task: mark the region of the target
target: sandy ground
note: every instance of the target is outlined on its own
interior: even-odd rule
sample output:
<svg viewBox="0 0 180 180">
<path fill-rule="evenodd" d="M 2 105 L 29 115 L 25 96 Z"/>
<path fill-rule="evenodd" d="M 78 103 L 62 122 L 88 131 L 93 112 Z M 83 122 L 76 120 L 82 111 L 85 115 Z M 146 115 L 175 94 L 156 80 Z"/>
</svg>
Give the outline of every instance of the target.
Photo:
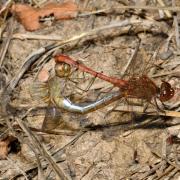
<svg viewBox="0 0 180 180">
<path fill-rule="evenodd" d="M 179 118 L 173 117 L 159 116 L 158 111 L 156 115 L 150 116 L 145 114 L 118 112 L 120 111 L 107 112 L 117 105 L 125 106 L 133 112 L 133 107 L 128 104 L 125 98 L 124 98 L 96 111 L 83 115 L 73 113 L 63 112 L 60 108 L 60 125 L 55 128 L 55 131 L 63 132 L 66 134 L 58 135 L 50 134 L 46 133 L 34 132 L 44 146 L 48 149 L 49 153 L 61 149 L 53 156 L 57 163 L 71 179 L 94 180 L 145 179 L 179 179 L 179 153 L 180 149 L 179 144 L 171 144 L 166 139 L 172 135 L 178 136 L 179 130 Z M 145 15 L 139 10 L 119 10 L 119 13 L 102 14 L 76 18 L 71 20 L 54 22 L 51 26 L 45 28 L 34 32 L 27 32 L 22 25 L 15 20 L 14 25 L 14 34 L 43 35 L 50 37 L 57 36 L 62 39 L 67 39 L 83 32 L 87 32 L 95 28 L 129 19 L 143 20 L 141 24 L 134 24 L 119 28 L 114 28 L 98 32 L 93 35 L 65 45 L 54 52 L 55 55 L 58 52 L 68 55 L 95 70 L 103 73 L 109 76 L 122 77 L 126 79 L 139 75 L 145 74 L 152 79 L 159 87 L 161 80 L 168 81 L 177 90 L 175 96 L 169 101 L 165 102 L 169 110 L 178 111 L 179 93 L 178 94 L 179 83 L 178 74 L 172 73 L 179 71 L 178 56 L 179 51 L 175 37 L 175 29 L 172 24 L 173 18 L 166 18 L 166 14 L 163 14 L 164 18 L 160 21 L 156 20 L 160 17 L 159 13 L 164 13 L 152 10 L 144 11 Z M 17 153 L 9 153 L 7 159 L 0 161 L 0 179 L 24 179 L 22 172 L 30 179 L 37 179 L 37 161 L 36 157 L 28 145 L 29 140 L 26 134 L 20 129 L 16 132 L 21 138 L 22 142 L 20 142 L 21 150 Z M 118 89 L 117 87 L 107 93 L 108 88 L 113 86 L 111 84 L 96 78 L 93 84 L 87 92 L 83 92 L 79 88 L 85 89 L 91 81 L 92 76 L 85 73 L 85 78 L 81 72 L 75 72 L 71 77 L 71 82 L 63 79 L 59 79 L 60 83 L 67 84 L 63 90 L 64 96 L 69 96 L 74 103 L 90 103 L 98 98 L 99 99 Z M 52 56 L 44 63 L 35 63 L 25 74 L 14 91 L 11 100 L 11 104 L 17 108 L 25 107 L 25 109 L 32 108 L 37 109 L 39 105 L 47 107 L 49 105 L 40 100 L 33 99 L 29 90 L 37 80 L 37 73 L 43 67 L 48 69 L 53 75 L 54 60 Z M 28 55 L 40 48 L 57 41 L 34 39 L 28 39 L 12 38 L 6 55 L 3 64 L 7 69 L 6 77 L 7 81 L 12 79 L 18 71 Z M 78 7 L 81 8 L 85 7 L 90 10 L 114 7 L 121 5 L 134 5 L 134 1 L 108 1 L 103 0 L 95 1 L 77 1 Z M 30 112 L 23 119 L 27 125 L 36 128 L 41 128 L 46 113 L 42 110 L 39 114 Z M 41 157 L 41 162 L 44 167 L 43 172 L 48 179 L 58 179 L 45 160 Z M 132 56 L 140 40 L 140 44 L 136 56 L 123 76 L 123 70 Z M 82 133 L 82 129 L 87 126 L 94 127 L 89 130 Z M 11 120 L 13 124 L 17 124 L 15 119 L 20 118 L 15 115 Z M 4 123 L 1 126 L 1 133 L 5 132 Z M 144 5 L 153 5 L 145 2 L 147 1 L 140 1 Z M 64 146 L 70 142 L 77 137 L 76 141 Z M 21 111 L 21 118 L 25 113 L 27 111 Z M 72 82 L 73 80 L 78 82 L 76 84 Z M 68 134 L 68 132 L 74 132 L 74 134 Z"/>
</svg>

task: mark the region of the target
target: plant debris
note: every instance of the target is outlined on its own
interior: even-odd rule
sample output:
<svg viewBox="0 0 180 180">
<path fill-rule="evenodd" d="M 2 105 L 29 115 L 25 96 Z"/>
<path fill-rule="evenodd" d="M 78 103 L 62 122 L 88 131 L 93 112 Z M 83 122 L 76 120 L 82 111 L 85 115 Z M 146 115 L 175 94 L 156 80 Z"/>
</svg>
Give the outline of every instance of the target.
<svg viewBox="0 0 180 180">
<path fill-rule="evenodd" d="M 0 159 L 6 159 L 7 156 L 10 151 L 17 152 L 18 152 L 19 147 L 17 138 L 16 138 L 12 136 L 7 136 L 7 137 L 1 140 L 0 141 Z"/>
<path fill-rule="evenodd" d="M 66 2 L 64 3 L 49 3 L 44 6 L 41 8 L 35 8 L 30 6 L 26 4 L 14 4 L 11 9 L 11 12 L 15 14 L 15 15 L 19 21 L 24 27 L 27 31 L 34 31 L 39 29 L 43 27 L 42 26 L 39 19 L 44 18 L 49 16 L 53 16 L 55 20 L 64 20 L 74 18 L 78 15 L 77 14 L 78 9 L 76 4 L 72 2 Z"/>
<path fill-rule="evenodd" d="M 0 88 L 0 156 L 5 160 L 0 160 L 0 179 L 98 179 L 178 179 L 180 175 L 179 159 L 180 149 L 179 141 L 180 133 L 179 119 L 180 115 L 180 101 L 179 80 L 180 64 L 178 60 L 179 54 L 179 31 L 180 3 L 166 0 L 148 1 L 143 0 L 139 1 L 132 0 L 128 1 L 75 1 L 78 7 L 74 12 L 74 18 L 67 21 L 55 21 L 55 11 L 62 14 L 62 9 L 57 11 L 57 6 L 68 0 L 55 1 L 39 0 L 30 1 L 8 0 L 1 3 L 4 10 L 0 10 L 2 22 L 1 32 Z M 73 106 L 86 106 L 95 102 L 102 102 L 101 98 L 112 97 L 116 92 L 121 93 L 117 87 L 113 88 L 111 84 L 85 72 L 81 72 L 78 68 L 83 64 L 96 72 L 127 80 L 131 78 L 146 75 L 159 85 L 163 81 L 169 82 L 175 90 L 175 96 L 163 106 L 160 101 L 150 103 L 133 98 L 120 98 L 115 102 L 92 112 L 82 115 L 75 112 L 69 112 L 62 108 L 64 102 Z M 55 62 L 52 57 L 56 54 L 65 54 L 80 63 L 69 68 L 69 65 L 62 64 L 62 72 L 68 73 L 67 77 L 56 77 Z M 40 30 L 30 33 L 23 27 L 21 18 L 32 29 L 32 23 L 36 23 L 35 29 Z M 28 10 L 23 10 L 21 16 L 11 10 L 18 5 L 25 6 Z M 49 7 L 50 11 L 44 10 L 40 13 L 50 2 L 58 2 L 53 10 Z M 20 23 L 16 24 L 14 16 L 18 18 Z M 142 91 L 144 87 L 137 89 L 137 94 Z M 171 17 L 167 16 L 166 10 L 170 11 Z M 10 135 L 16 139 L 11 142 Z M 58 105 L 54 102 L 57 96 Z M 9 10 L 14 13 L 10 16 Z M 68 12 L 73 9 L 66 8 Z M 52 23 L 56 26 L 50 27 Z M 17 4 L 23 2 L 27 4 Z"/>
</svg>

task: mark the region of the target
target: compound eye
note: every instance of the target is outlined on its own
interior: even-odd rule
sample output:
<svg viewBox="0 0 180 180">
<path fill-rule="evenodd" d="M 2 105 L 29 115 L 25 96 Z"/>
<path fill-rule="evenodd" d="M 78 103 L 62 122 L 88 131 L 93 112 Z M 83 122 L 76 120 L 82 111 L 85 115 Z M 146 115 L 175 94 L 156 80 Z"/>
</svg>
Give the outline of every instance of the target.
<svg viewBox="0 0 180 180">
<path fill-rule="evenodd" d="M 71 72 L 71 68 L 69 64 L 63 63 L 56 63 L 55 68 L 55 72 L 58 77 L 68 77 L 69 76 Z"/>
<path fill-rule="evenodd" d="M 173 88 L 172 88 L 170 84 L 164 81 L 163 80 L 160 88 L 160 97 L 159 98 L 162 102 L 170 100 L 174 95 L 174 93 L 175 93 Z"/>
<path fill-rule="evenodd" d="M 66 74 L 70 74 L 71 69 L 70 65 L 65 63 L 64 66 L 64 72 L 66 72 Z"/>
</svg>

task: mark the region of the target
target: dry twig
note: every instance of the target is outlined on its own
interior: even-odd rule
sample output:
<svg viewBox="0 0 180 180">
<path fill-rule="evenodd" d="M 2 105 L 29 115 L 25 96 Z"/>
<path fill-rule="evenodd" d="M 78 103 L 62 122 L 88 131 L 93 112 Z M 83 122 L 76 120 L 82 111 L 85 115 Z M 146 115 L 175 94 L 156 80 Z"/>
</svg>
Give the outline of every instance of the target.
<svg viewBox="0 0 180 180">
<path fill-rule="evenodd" d="M 134 9 L 152 10 L 166 10 L 171 11 L 178 12 L 180 11 L 180 7 L 176 6 L 175 7 L 163 6 L 120 6 L 112 8 L 107 8 L 98 10 L 85 13 L 80 14 L 77 16 L 81 17 L 95 14 L 106 13 L 118 12 L 119 10 Z"/>
<path fill-rule="evenodd" d="M 115 110 L 115 111 L 130 112 L 131 112 L 133 108 L 134 113 L 135 112 L 149 115 L 158 115 L 165 116 L 176 117 L 180 117 L 180 112 L 172 111 L 157 112 L 156 110 L 148 108 L 144 113 L 144 107 L 136 106 L 132 106 L 132 108 L 129 108 L 126 106 L 118 106 Z"/>
</svg>

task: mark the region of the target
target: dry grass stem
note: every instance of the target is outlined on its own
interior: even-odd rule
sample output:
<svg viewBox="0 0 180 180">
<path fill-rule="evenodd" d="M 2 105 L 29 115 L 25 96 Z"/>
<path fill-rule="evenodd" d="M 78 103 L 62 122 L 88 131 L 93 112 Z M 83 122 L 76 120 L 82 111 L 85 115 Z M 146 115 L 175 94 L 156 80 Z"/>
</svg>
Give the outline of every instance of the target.
<svg viewBox="0 0 180 180">
<path fill-rule="evenodd" d="M 136 6 L 128 6 L 132 2 L 112 1 L 101 2 L 85 0 L 85 2 L 77 1 L 78 7 L 75 18 L 56 24 L 52 27 L 47 26 L 56 18 L 53 13 L 47 13 L 42 16 L 38 14 L 38 24 L 45 29 L 32 33 L 27 32 L 20 24 L 9 25 L 10 20 L 14 20 L 9 12 L 13 1 L 9 0 L 4 2 L 0 11 L 2 26 L 0 30 L 1 37 L 0 70 L 0 116 L 0 138 L 10 134 L 14 136 L 18 142 L 18 152 L 6 151 L 6 159 L 0 163 L 1 170 L 0 175 L 5 179 L 32 178 L 44 180 L 48 178 L 63 179 L 128 179 L 150 179 L 177 178 L 180 168 L 178 163 L 179 144 L 178 133 L 179 129 L 178 122 L 180 118 L 178 93 L 179 89 L 178 78 L 180 74 L 178 70 L 179 64 L 178 58 L 180 45 L 178 19 L 180 11 L 179 2 L 175 1 L 157 0 L 153 2 L 155 6 L 146 6 L 150 1 L 141 0 L 135 2 Z M 126 95 L 125 89 L 114 86 L 110 83 L 102 80 L 95 74 L 95 78 L 74 65 L 70 66 L 72 72 L 69 77 L 57 78 L 58 87 L 57 92 L 58 99 L 68 98 L 70 103 L 77 106 L 96 105 L 95 111 L 85 114 L 78 114 L 64 110 L 67 105 L 57 106 L 55 100 L 56 92 L 51 85 L 50 79 L 54 77 L 55 60 L 53 58 L 58 52 L 71 57 L 93 70 L 106 75 L 127 81 L 130 88 Z M 171 91 L 171 96 L 163 101 L 164 104 L 159 105 L 163 88 L 161 82 L 165 81 L 175 92 Z M 26 2 L 28 6 L 36 11 L 41 9 L 48 0 L 31 0 Z M 139 78 L 142 74 L 152 79 L 152 83 L 145 83 L 141 86 L 135 83 L 131 88 L 132 77 Z M 148 99 L 152 100 L 152 104 L 145 101 L 141 94 L 144 88 L 147 92 Z M 42 129 L 47 119 L 49 124 L 54 124 L 54 129 Z M 35 98 L 29 88 L 35 84 L 34 92 L 38 94 Z M 132 92 L 134 98 L 122 98 Z M 17 157 L 17 168 L 12 167 Z M 103 98 L 103 107 L 95 104 L 102 101 Z M 111 93 L 115 98 L 108 102 Z M 157 107 L 152 97 L 157 97 Z M 33 20 L 29 15 L 27 24 Z M 42 98 L 44 94 L 47 98 L 49 103 Z M 164 130 L 168 130 L 168 134 L 164 135 Z M 40 71 L 40 78 L 35 78 Z M 46 81 L 39 83 L 40 79 Z M 158 106 L 163 110 L 157 110 Z M 120 95 L 115 97 L 116 92 Z M 166 5 L 172 3 L 171 7 Z M 87 92 L 82 91 L 88 88 Z M 93 77 L 95 80 L 91 84 Z M 4 163 L 8 164 L 4 168 Z M 22 11 L 23 15 L 27 13 Z M 167 111 L 162 109 L 170 109 Z"/>
<path fill-rule="evenodd" d="M 164 10 L 165 13 L 168 18 L 171 18 L 172 17 L 171 12 L 168 11 L 170 10 Z M 157 0 L 157 1 L 163 8 L 165 6 L 165 2 L 164 4 L 163 0 Z"/>
<path fill-rule="evenodd" d="M 180 112 L 172 111 L 166 111 L 162 113 L 163 112 L 157 112 L 157 110 L 148 108 L 144 113 L 144 107 L 137 106 L 133 106 L 130 108 L 126 106 L 118 106 L 115 110 L 115 111 L 130 112 L 132 111 L 132 108 L 134 112 L 145 114 L 150 115 L 156 115 L 165 116 L 176 117 L 180 118 Z"/>
<path fill-rule="evenodd" d="M 107 29 L 117 28 L 124 27 L 130 25 L 138 24 L 143 23 L 143 20 L 127 19 L 128 20 L 119 21 L 112 23 L 108 25 L 103 26 L 96 28 L 93 29 L 89 31 L 80 33 L 81 34 L 72 37 L 68 39 L 61 41 L 58 43 L 57 42 L 57 46 L 60 46 L 71 42 L 74 41 L 81 39 L 85 37 L 88 37 L 89 36 L 98 34 L 100 31 L 109 30 Z M 145 21 L 144 22 L 145 24 Z M 149 22 L 150 24 L 150 21 Z"/>
<path fill-rule="evenodd" d="M 14 168 L 21 172 L 25 179 L 28 180 L 28 179 L 27 175 L 17 163 L 18 162 L 16 162 L 8 157 L 7 156 L 7 160 L 8 160 L 10 164 L 13 164 L 11 165 L 15 167 Z"/>
<path fill-rule="evenodd" d="M 180 77 L 180 71 L 172 71 L 170 72 L 166 72 L 155 74 L 156 75 L 151 75 L 152 78 L 160 77 L 169 75 L 174 76 Z"/>
<path fill-rule="evenodd" d="M 174 24 L 175 32 L 176 44 L 179 52 L 180 46 L 180 42 L 179 38 L 180 38 L 179 30 L 179 26 L 178 22 L 177 15 L 175 15 L 173 16 L 174 22 L 173 21 Z M 173 0 L 172 1 L 173 6 L 175 6 L 175 1 Z"/>
<path fill-rule="evenodd" d="M 11 4 L 13 1 L 14 0 L 8 0 L 3 6 L 0 10 L 0 16 L 1 14 L 1 13 L 5 11 Z"/>
<path fill-rule="evenodd" d="M 120 7 L 108 8 L 98 10 L 85 13 L 79 14 L 80 18 L 82 15 L 82 17 L 84 16 L 96 14 L 102 13 L 117 12 L 119 10 L 134 9 L 152 10 L 165 10 L 178 12 L 180 11 L 180 7 L 176 6 L 175 7 L 163 6 L 118 6 Z"/>
<path fill-rule="evenodd" d="M 58 149 L 52 153 L 52 157 L 53 156 L 58 153 L 63 151 L 63 149 L 64 151 L 66 147 L 75 143 L 80 137 L 86 133 L 86 130 L 82 130 L 80 131 L 79 132 L 79 133 L 69 141 L 69 142 L 59 149 Z"/>
<path fill-rule="evenodd" d="M 167 162 L 172 166 L 177 169 L 180 170 L 180 166 L 175 164 L 176 163 L 170 162 L 172 161 L 167 158 L 162 157 L 162 155 L 161 155 L 157 152 L 152 149 L 151 148 L 152 153 L 160 158 L 161 158 Z"/>
<path fill-rule="evenodd" d="M 16 33 L 12 35 L 12 39 L 28 40 L 32 39 L 41 40 L 58 41 L 61 41 L 62 39 L 62 37 L 61 36 L 49 35 L 43 35 L 29 34 Z M 2 36 L 5 38 L 8 36 L 5 34 Z"/>
<path fill-rule="evenodd" d="M 31 142 L 34 146 L 34 147 L 38 149 L 39 153 L 48 161 L 51 166 L 53 170 L 58 176 L 61 180 L 61 178 L 67 180 L 65 179 L 69 179 L 68 177 L 61 168 L 57 165 L 52 156 L 48 153 L 46 149 L 39 141 L 26 125 L 23 123 L 21 119 L 16 119 L 19 125 L 23 130 L 26 134 Z"/>
<path fill-rule="evenodd" d="M 1 46 L 4 48 L 1 48 L 0 55 L 0 67 L 1 67 L 5 56 L 7 51 L 10 44 L 11 38 L 13 33 L 14 27 L 14 22 L 12 18 L 9 23 L 7 25 L 8 30 L 6 31 L 8 31 L 8 35 L 5 42 L 4 41 L 4 46 Z"/>
</svg>

